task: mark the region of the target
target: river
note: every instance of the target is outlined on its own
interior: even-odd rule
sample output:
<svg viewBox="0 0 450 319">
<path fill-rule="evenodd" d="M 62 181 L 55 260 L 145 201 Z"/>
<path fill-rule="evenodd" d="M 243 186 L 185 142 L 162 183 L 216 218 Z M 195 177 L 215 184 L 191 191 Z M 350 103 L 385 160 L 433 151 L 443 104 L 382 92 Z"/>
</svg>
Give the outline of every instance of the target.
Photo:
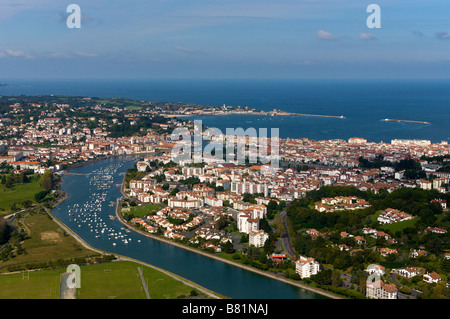
<svg viewBox="0 0 450 319">
<path fill-rule="evenodd" d="M 63 177 L 62 190 L 68 194 L 68 198 L 62 203 L 53 209 L 53 214 L 92 247 L 108 252 L 133 258 L 154 265 L 190 280 L 206 288 L 231 298 L 238 299 L 321 299 L 326 297 L 304 289 L 239 268 L 228 264 L 145 236 L 135 232 L 126 232 L 123 224 L 116 219 L 112 219 L 108 216 L 114 216 L 116 199 L 122 196 L 120 192 L 120 186 L 125 172 L 134 165 L 137 157 L 129 156 L 122 156 L 109 158 L 72 169 Z"/>
</svg>

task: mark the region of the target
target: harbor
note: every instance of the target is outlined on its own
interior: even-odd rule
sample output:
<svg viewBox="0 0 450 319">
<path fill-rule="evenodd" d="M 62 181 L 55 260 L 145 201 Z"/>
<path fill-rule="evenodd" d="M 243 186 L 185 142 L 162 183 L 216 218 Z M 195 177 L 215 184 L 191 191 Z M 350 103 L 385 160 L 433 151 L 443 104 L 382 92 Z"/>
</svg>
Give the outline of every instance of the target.
<svg viewBox="0 0 450 319">
<path fill-rule="evenodd" d="M 200 254 L 162 241 L 150 238 L 134 231 L 128 232 L 127 227 L 118 220 L 115 212 L 118 205 L 110 205 L 112 201 L 116 203 L 122 195 L 118 186 L 123 181 L 123 173 L 134 165 L 136 158 L 131 156 L 120 156 L 93 163 L 71 170 L 73 174 L 65 176 L 61 188 L 68 195 L 67 199 L 53 210 L 53 214 L 90 246 L 103 251 L 139 260 L 169 271 L 194 282 L 210 290 L 231 298 L 240 298 L 321 299 L 326 297 L 318 293 L 301 288 L 274 278 L 269 277 Z"/>
</svg>

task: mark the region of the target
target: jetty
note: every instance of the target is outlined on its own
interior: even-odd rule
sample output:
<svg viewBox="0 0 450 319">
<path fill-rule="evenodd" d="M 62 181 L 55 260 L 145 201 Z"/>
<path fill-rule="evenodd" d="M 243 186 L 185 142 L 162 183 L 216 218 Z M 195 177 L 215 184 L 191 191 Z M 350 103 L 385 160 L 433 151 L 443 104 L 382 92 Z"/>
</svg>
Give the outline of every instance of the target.
<svg viewBox="0 0 450 319">
<path fill-rule="evenodd" d="M 335 115 L 327 115 L 309 114 L 296 113 L 284 112 L 268 112 L 272 115 L 289 115 L 300 116 L 313 117 L 317 117 L 334 118 L 343 119 L 346 118 L 342 115 L 339 116 Z"/>
<path fill-rule="evenodd" d="M 419 124 L 432 124 L 429 122 L 423 121 L 407 120 L 394 119 L 390 119 L 386 118 L 388 119 L 384 119 L 384 121 L 397 122 L 416 123 Z"/>
<path fill-rule="evenodd" d="M 277 111 L 260 111 L 238 112 L 210 112 L 190 114 L 162 114 L 163 116 L 171 118 L 174 117 L 183 117 L 206 116 L 212 116 L 235 115 L 260 115 L 281 116 L 290 116 L 288 115 L 295 116 L 316 117 L 331 118 L 342 119 L 346 118 L 342 115 L 338 116 L 339 115 L 329 115 L 309 114 L 295 113 L 276 110 Z"/>
</svg>

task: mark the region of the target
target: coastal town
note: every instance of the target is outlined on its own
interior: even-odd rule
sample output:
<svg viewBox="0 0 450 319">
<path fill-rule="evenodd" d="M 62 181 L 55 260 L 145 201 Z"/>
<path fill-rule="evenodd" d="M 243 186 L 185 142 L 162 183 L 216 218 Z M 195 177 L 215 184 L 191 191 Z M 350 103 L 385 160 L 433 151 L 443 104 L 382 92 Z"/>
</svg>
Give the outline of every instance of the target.
<svg viewBox="0 0 450 319">
<path fill-rule="evenodd" d="M 347 298 L 395 299 L 448 298 L 450 262 L 449 240 L 450 148 L 447 141 L 411 140 L 401 139 L 378 143 L 368 141 L 361 137 L 317 141 L 305 138 L 279 138 L 278 166 L 205 157 L 201 163 L 190 161 L 176 162 L 171 153 L 177 142 L 171 133 L 177 128 L 188 127 L 192 132 L 195 126 L 191 117 L 206 115 L 259 114 L 255 109 L 223 106 L 218 108 L 188 104 L 89 98 L 45 97 L 13 97 L 3 102 L 0 120 L 0 171 L 5 185 L 11 176 L 23 173 L 42 175 L 47 172 L 64 177 L 74 166 L 114 156 L 134 156 L 137 164 L 125 174 L 118 213 L 129 228 L 162 238 L 314 288 L 322 289 Z M 244 149 L 249 155 L 251 142 L 247 138 Z M 22 209 L 20 202 L 13 207 L 17 211 Z M 265 116 L 283 112 L 275 110 Z"/>
</svg>

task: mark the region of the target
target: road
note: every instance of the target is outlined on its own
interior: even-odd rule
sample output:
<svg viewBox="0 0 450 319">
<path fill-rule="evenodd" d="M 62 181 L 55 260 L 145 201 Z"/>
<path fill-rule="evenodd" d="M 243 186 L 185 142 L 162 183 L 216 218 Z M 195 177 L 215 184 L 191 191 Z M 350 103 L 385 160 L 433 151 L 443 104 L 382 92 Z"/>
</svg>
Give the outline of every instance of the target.
<svg viewBox="0 0 450 319">
<path fill-rule="evenodd" d="M 285 230 L 285 235 L 282 235 L 281 237 L 283 245 L 287 253 L 293 258 L 295 257 L 294 249 L 291 243 L 290 239 L 286 222 L 287 212 L 287 207 L 286 210 L 282 211 L 280 214 Z"/>
</svg>

